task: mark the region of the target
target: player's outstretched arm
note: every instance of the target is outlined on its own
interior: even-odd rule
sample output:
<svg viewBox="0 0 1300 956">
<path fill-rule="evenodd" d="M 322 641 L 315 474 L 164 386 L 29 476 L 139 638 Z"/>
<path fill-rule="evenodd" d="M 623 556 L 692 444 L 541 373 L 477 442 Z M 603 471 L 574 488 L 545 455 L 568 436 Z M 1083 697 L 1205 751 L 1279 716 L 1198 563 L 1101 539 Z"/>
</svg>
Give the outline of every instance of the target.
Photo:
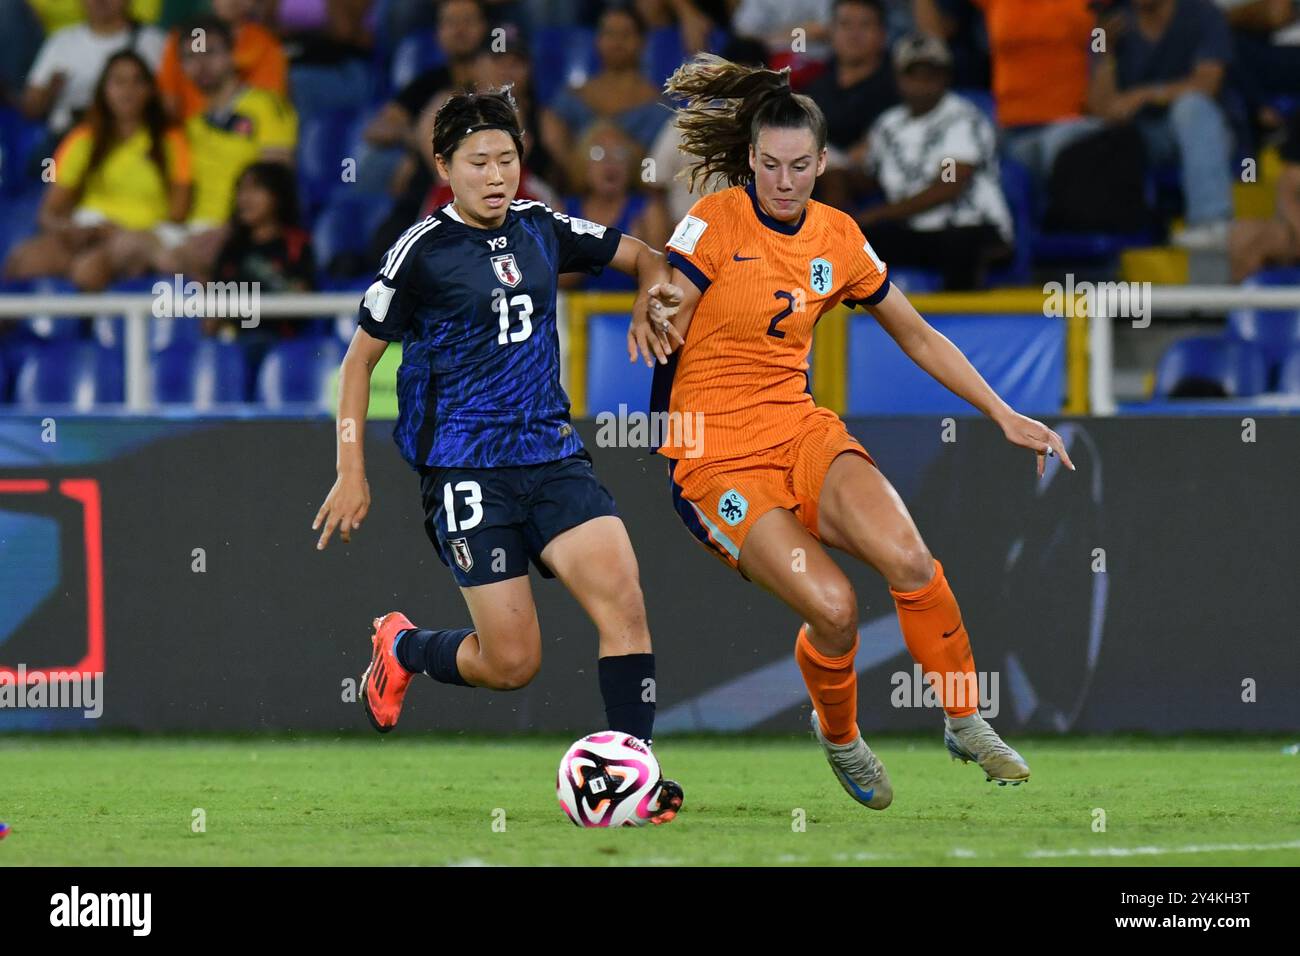
<svg viewBox="0 0 1300 956">
<path fill-rule="evenodd" d="M 325 548 L 336 526 L 344 543 L 350 541 L 351 532 L 358 529 L 369 508 L 370 496 L 364 462 L 364 425 L 368 409 L 371 375 L 389 343 L 373 337 L 358 327 L 341 365 L 338 392 L 336 480 L 315 518 L 312 527 L 313 531 L 323 528 L 316 547 L 320 550 Z"/>
<path fill-rule="evenodd" d="M 1009 443 L 1036 451 L 1037 474 L 1041 477 L 1044 472 L 1045 459 L 1048 454 L 1057 454 L 1068 468 L 1074 469 L 1059 435 L 1042 423 L 1017 413 L 993 390 L 959 349 L 925 320 L 897 287 L 891 287 L 884 299 L 870 310 L 879 323 L 916 364 L 940 383 L 993 420 L 1003 431 Z"/>
<path fill-rule="evenodd" d="M 642 241 L 624 234 L 609 265 L 637 278 L 638 288 L 627 338 L 630 361 L 635 361 L 638 351 L 644 356 L 647 366 L 651 366 L 656 358 L 663 363 L 676 345 L 684 342 L 673 323 L 683 297 L 682 289 L 673 283 L 665 257 Z"/>
</svg>

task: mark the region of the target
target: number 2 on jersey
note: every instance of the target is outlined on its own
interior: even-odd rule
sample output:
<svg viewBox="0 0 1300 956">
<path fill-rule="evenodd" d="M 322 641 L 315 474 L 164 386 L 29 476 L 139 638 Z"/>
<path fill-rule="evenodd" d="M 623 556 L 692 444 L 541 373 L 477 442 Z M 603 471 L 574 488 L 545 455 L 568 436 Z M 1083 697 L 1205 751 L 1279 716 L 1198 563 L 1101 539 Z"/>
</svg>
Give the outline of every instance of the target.
<svg viewBox="0 0 1300 956">
<path fill-rule="evenodd" d="M 783 291 L 776 291 L 773 297 L 785 300 L 787 304 L 785 308 L 772 318 L 767 330 L 767 334 L 776 338 L 784 339 L 786 335 L 785 331 L 778 328 L 778 323 L 793 313 L 797 297 L 794 293 Z"/>
</svg>

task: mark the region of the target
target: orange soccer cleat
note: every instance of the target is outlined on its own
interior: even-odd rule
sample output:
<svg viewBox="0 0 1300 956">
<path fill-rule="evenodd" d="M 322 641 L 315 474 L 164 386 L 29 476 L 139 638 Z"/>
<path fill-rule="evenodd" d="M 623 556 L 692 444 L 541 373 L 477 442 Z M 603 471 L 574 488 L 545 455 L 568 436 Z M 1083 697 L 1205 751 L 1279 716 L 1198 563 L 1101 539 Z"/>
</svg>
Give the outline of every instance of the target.
<svg viewBox="0 0 1300 956">
<path fill-rule="evenodd" d="M 374 728 L 381 733 L 387 733 L 395 727 L 400 714 L 405 693 L 413 675 L 403 667 L 394 654 L 393 647 L 396 636 L 402 631 L 415 628 L 412 622 L 402 613 L 394 611 L 373 620 L 372 653 L 371 662 L 362 676 L 360 698 L 367 717 Z"/>
</svg>

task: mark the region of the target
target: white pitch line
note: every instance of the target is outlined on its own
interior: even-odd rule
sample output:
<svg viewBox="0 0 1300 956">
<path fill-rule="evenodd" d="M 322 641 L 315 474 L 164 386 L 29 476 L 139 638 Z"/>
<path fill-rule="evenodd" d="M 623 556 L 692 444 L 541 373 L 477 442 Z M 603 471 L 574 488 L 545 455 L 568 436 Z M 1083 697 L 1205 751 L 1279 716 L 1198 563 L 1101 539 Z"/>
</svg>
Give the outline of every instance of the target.
<svg viewBox="0 0 1300 956">
<path fill-rule="evenodd" d="M 1123 857 L 1174 854 L 1189 854 L 1215 852 L 1245 852 L 1290 849 L 1300 849 L 1300 840 L 1281 843 L 1263 844 L 1225 844 L 1191 845 L 1176 847 L 1162 847 L 1144 846 L 1127 848 L 1117 847 L 1105 847 L 1085 849 L 1073 848 L 1062 850 L 1036 850 L 1023 854 L 1027 858 L 1100 857 Z"/>
</svg>

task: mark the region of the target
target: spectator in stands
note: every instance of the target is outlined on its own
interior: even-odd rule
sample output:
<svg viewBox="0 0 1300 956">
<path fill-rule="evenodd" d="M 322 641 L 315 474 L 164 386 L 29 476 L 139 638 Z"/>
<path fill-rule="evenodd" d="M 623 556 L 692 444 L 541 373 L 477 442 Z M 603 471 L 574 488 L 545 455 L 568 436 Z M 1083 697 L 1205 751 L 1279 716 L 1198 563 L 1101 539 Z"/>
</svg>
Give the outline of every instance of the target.
<svg viewBox="0 0 1300 956">
<path fill-rule="evenodd" d="M 971 88 L 988 89 L 990 81 L 988 40 L 981 15 L 973 0 L 912 0 L 915 31 L 941 38 L 946 42 L 954 62 L 952 85 L 960 89 Z"/>
<path fill-rule="evenodd" d="M 282 97 L 288 96 L 288 75 L 287 60 L 278 38 L 268 29 L 250 18 L 255 0 L 211 0 L 212 13 L 228 26 L 234 37 L 233 59 L 235 68 L 247 85 L 272 91 Z M 182 122 L 203 109 L 203 96 L 181 67 L 181 43 L 190 44 L 196 42 L 195 38 L 181 35 L 178 28 L 170 33 L 165 46 L 159 76 L 159 85 L 171 116 Z"/>
<path fill-rule="evenodd" d="M 0 0 L 0 21 L 5 27 L 0 33 L 0 105 L 20 107 L 26 80 L 44 35 L 40 21 L 26 0 Z"/>
<path fill-rule="evenodd" d="M 159 67 L 165 38 L 160 30 L 132 21 L 126 14 L 126 0 L 84 0 L 86 21 L 64 27 L 46 38 L 28 75 L 21 107 L 28 118 L 45 122 L 50 135 L 48 149 L 38 151 L 41 157 L 51 155 L 54 146 L 79 120 L 89 106 L 108 57 L 125 47 L 139 53 L 153 71 Z"/>
<path fill-rule="evenodd" d="M 1277 185 L 1277 215 L 1270 220 L 1239 220 L 1233 223 L 1228 247 L 1232 281 L 1238 282 L 1267 266 L 1285 266 L 1300 263 L 1300 109 L 1296 109 L 1289 120 L 1286 138 L 1281 147 L 1283 166 Z"/>
<path fill-rule="evenodd" d="M 895 45 L 894 60 L 902 103 L 886 111 L 869 130 L 867 160 L 871 180 L 883 191 L 886 202 L 855 215 L 875 249 L 891 265 L 941 271 L 947 289 L 970 289 L 981 285 L 989 268 L 1009 258 L 1013 236 L 1010 212 L 1001 191 L 993 125 L 978 107 L 948 89 L 952 60 L 945 44 L 935 37 L 914 34 Z"/>
<path fill-rule="evenodd" d="M 437 32 L 438 42 L 446 58 L 446 65 L 430 69 L 420 74 L 386 103 L 366 127 L 364 141 L 374 147 L 402 147 L 412 150 L 420 148 L 415 140 L 416 122 L 428 104 L 439 94 L 472 86 L 474 82 L 474 62 L 487 37 L 488 22 L 480 0 L 444 0 L 438 8 Z"/>
<path fill-rule="evenodd" d="M 1243 96 L 1250 115 L 1258 127 L 1269 130 L 1282 126 L 1286 120 L 1272 103 L 1275 98 L 1300 96 L 1300 4 L 1295 0 L 1215 0 L 1233 31 L 1235 48 L 1234 79 Z"/>
<path fill-rule="evenodd" d="M 888 56 L 888 44 L 882 0 L 835 0 L 832 17 L 831 43 L 833 56 L 826 71 L 804 90 L 821 108 L 827 120 L 827 136 L 830 147 L 844 156 L 856 145 L 881 113 L 899 102 L 899 95 Z"/>
<path fill-rule="evenodd" d="M 660 129 L 670 116 L 658 88 L 641 74 L 641 59 L 645 41 L 645 27 L 638 14 L 628 7 L 611 7 L 602 14 L 597 25 L 596 44 L 602 66 L 601 71 L 579 87 L 563 89 L 542 113 L 542 141 L 552 157 L 569 156 L 572 143 L 583 135 L 588 126 L 598 119 L 612 119 L 645 150 L 649 149 Z"/>
<path fill-rule="evenodd" d="M 54 176 L 41 203 L 38 235 L 19 245 L 11 254 L 4 270 L 11 280 L 46 275 L 64 276 L 84 290 L 101 290 L 116 278 L 138 275 L 146 265 L 145 251 L 156 241 L 151 231 L 163 224 L 183 222 L 190 204 L 191 160 L 189 146 L 180 130 L 169 126 L 149 65 L 133 50 L 121 50 L 111 55 L 96 87 L 85 119 L 68 134 L 54 155 Z"/>
<path fill-rule="evenodd" d="M 990 49 L 993 91 L 998 124 L 1003 130 L 1006 152 L 1030 170 L 1040 187 L 1046 183 L 1058 154 L 1073 142 L 1101 128 L 1101 120 L 1086 116 L 1087 105 L 1089 48 L 1096 19 L 1089 0 L 971 0 L 983 10 Z"/>
<path fill-rule="evenodd" d="M 573 170 L 569 179 L 576 184 L 577 193 L 566 198 L 563 211 L 570 216 L 613 226 L 660 249 L 667 243 L 670 230 L 661 199 L 639 190 L 640 150 L 622 129 L 609 120 L 599 120 L 590 126 L 571 154 Z M 560 277 L 560 287 L 616 291 L 636 291 L 636 280 L 616 270 L 606 269 L 601 275 L 565 274 Z"/>
<path fill-rule="evenodd" d="M 228 237 L 222 246 L 213 269 L 214 281 L 256 283 L 260 293 L 306 292 L 313 289 L 315 282 L 315 261 L 307 232 L 299 224 L 296 183 L 292 170 L 281 163 L 260 161 L 248 166 L 239 177 Z M 237 335 L 244 346 L 251 371 L 259 366 L 262 358 L 278 339 L 293 337 L 303 329 L 303 322 L 288 320 L 260 323 L 252 329 L 242 328 L 234 320 L 204 319 L 204 333 L 230 339 Z"/>
<path fill-rule="evenodd" d="M 1090 111 L 1110 122 L 1137 122 L 1150 162 L 1179 164 L 1186 203 L 1186 228 L 1172 238 L 1175 243 L 1194 250 L 1221 250 L 1226 246 L 1232 209 L 1231 180 L 1231 138 L 1225 114 L 1218 101 L 1232 54 L 1230 34 L 1221 12 L 1208 0 L 1134 0 L 1107 24 L 1107 51 L 1099 57 L 1090 82 Z"/>
<path fill-rule="evenodd" d="M 165 274 L 181 273 L 197 279 L 207 279 L 217 252 L 227 236 L 229 218 L 234 205 L 235 184 L 243 170 L 258 159 L 292 164 L 297 138 L 297 116 L 291 104 L 273 92 L 247 85 L 236 70 L 233 57 L 233 35 L 225 22 L 213 16 L 195 18 L 182 28 L 182 35 L 194 35 L 193 30 L 204 30 L 207 50 L 200 51 L 187 44 L 181 47 L 182 67 L 204 98 L 205 108 L 185 122 L 185 130 L 194 160 L 194 202 L 186 227 L 166 234 L 153 256 L 155 268 Z"/>
<path fill-rule="evenodd" d="M 729 27 L 731 0 L 637 0 L 636 9 L 650 29 L 674 25 L 678 27 L 684 51 L 688 57 L 695 53 L 708 50 L 710 33 L 716 29 Z"/>
<path fill-rule="evenodd" d="M 739 0 L 732 17 L 731 27 L 736 36 L 761 41 L 773 57 L 788 56 L 793 52 L 805 52 L 813 60 L 825 60 L 830 52 L 828 43 L 831 33 L 831 10 L 833 0 Z M 795 49 L 796 30 L 802 30 L 803 51 Z M 774 65 L 784 65 L 781 61 L 773 59 Z"/>
</svg>

